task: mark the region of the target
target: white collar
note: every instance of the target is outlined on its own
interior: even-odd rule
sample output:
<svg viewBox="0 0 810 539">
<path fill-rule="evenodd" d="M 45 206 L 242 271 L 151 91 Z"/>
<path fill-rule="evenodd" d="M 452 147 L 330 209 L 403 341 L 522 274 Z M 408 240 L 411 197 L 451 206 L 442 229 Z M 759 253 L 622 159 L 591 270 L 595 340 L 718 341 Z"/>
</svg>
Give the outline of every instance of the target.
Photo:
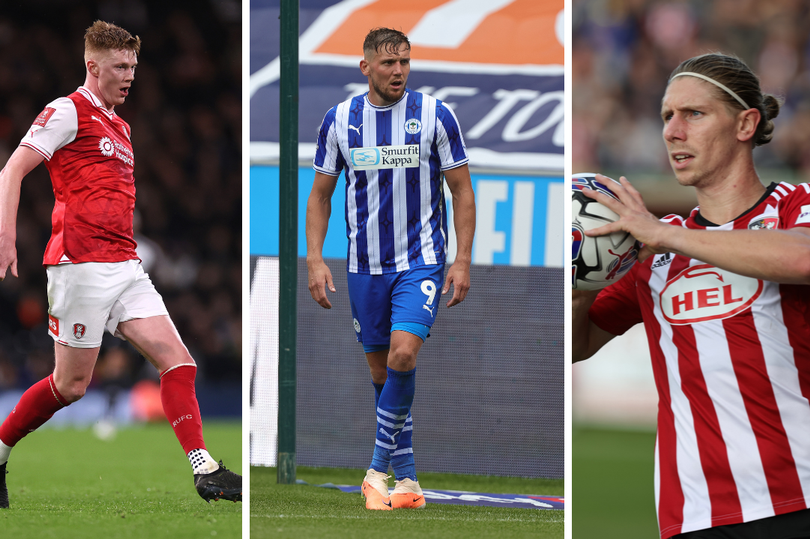
<svg viewBox="0 0 810 539">
<path fill-rule="evenodd" d="M 77 88 L 77 92 L 81 94 L 87 99 L 95 106 L 100 109 L 111 119 L 115 116 L 115 112 L 109 110 L 104 106 L 99 98 L 89 89 L 85 86 L 81 86 Z"/>
</svg>

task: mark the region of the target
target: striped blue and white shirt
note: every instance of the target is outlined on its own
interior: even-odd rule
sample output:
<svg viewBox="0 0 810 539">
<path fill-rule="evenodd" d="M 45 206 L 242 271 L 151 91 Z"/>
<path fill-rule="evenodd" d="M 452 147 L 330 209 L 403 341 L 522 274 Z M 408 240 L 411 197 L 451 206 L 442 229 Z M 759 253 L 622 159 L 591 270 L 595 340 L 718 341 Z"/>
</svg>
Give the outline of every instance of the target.
<svg viewBox="0 0 810 539">
<path fill-rule="evenodd" d="M 465 164 L 469 160 L 457 119 L 450 108 L 428 95 L 408 90 L 397 103 L 382 108 L 371 104 L 365 94 L 345 101 L 327 112 L 321 125 L 313 167 L 316 171 L 336 177 L 345 170 L 346 230 L 349 241 L 347 265 L 349 273 L 382 274 L 398 272 L 422 265 L 444 264 L 446 255 L 447 224 L 442 172 Z"/>
</svg>

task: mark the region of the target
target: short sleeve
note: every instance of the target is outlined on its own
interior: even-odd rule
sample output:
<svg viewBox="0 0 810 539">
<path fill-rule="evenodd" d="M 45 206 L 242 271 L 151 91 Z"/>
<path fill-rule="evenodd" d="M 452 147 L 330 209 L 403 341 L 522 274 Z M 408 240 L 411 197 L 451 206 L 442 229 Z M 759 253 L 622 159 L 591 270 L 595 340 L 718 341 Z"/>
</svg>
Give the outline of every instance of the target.
<svg viewBox="0 0 810 539">
<path fill-rule="evenodd" d="M 318 172 L 332 176 L 339 176 L 345 166 L 345 162 L 339 150 L 336 128 L 336 111 L 337 107 L 333 107 L 326 114 L 319 129 L 315 157 L 313 163 L 313 168 Z"/>
<path fill-rule="evenodd" d="M 780 228 L 787 229 L 797 227 L 810 227 L 810 184 L 802 183 L 796 185 L 794 189 L 780 202 L 778 214 L 779 216 Z M 781 184 L 777 189 L 782 188 Z"/>
<path fill-rule="evenodd" d="M 47 105 L 37 117 L 19 144 L 35 150 L 49 161 L 55 152 L 71 142 L 75 140 L 78 130 L 78 119 L 76 107 L 72 100 L 66 97 L 62 97 L 55 100 Z"/>
<path fill-rule="evenodd" d="M 436 109 L 437 125 L 437 144 L 441 166 L 441 170 L 446 170 L 458 167 L 469 161 L 465 144 L 458 121 L 452 109 L 442 102 L 438 100 Z"/>
<path fill-rule="evenodd" d="M 601 291 L 592 305 L 589 311 L 590 320 L 601 329 L 613 335 L 621 335 L 637 324 L 643 322 L 636 287 L 636 280 L 642 267 L 641 263 L 636 263 L 632 269 L 622 278 Z"/>
</svg>

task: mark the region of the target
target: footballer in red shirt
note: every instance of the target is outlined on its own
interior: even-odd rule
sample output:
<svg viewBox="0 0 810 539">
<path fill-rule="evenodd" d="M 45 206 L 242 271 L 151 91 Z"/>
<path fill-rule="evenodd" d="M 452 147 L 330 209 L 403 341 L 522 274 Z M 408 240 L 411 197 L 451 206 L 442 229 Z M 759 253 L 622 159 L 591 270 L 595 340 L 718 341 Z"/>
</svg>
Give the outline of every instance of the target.
<svg viewBox="0 0 810 539">
<path fill-rule="evenodd" d="M 55 341 L 55 367 L 52 374 L 29 388 L 0 427 L 0 508 L 9 508 L 5 471 L 11 450 L 19 440 L 42 425 L 58 410 L 82 398 L 90 382 L 105 330 L 131 343 L 160 372 L 160 392 L 163 409 L 192 465 L 196 490 L 205 501 L 224 499 L 242 501 L 241 476 L 228 470 L 209 455 L 203 439 L 200 413 L 195 391 L 196 364 L 183 343 L 159 295 L 141 267 L 133 237 L 133 216 L 135 204 L 134 159 L 129 125 L 114 113 L 115 106 L 124 104 L 135 76 L 141 39 L 115 25 L 98 20 L 85 32 L 86 82 L 73 93 L 49 103 L 35 121 L 0 173 L 0 281 L 10 273 L 17 277 L 16 218 L 22 179 L 44 160 L 51 178 L 55 197 L 51 235 L 43 260 L 48 277 L 49 333 Z"/>
<path fill-rule="evenodd" d="M 644 244 L 635 267 L 621 280 L 599 292 L 576 290 L 572 293 L 572 360 L 585 360 L 615 336 L 641 321 L 645 325 L 659 398 L 655 477 L 656 503 L 661 538 L 693 539 L 766 537 L 774 539 L 810 538 L 810 316 L 810 183 L 762 182 L 754 166 L 753 149 L 771 140 L 781 104 L 775 96 L 761 92 L 759 79 L 741 60 L 718 52 L 687 59 L 672 72 L 662 103 L 663 137 L 678 184 L 694 188 L 699 205 L 687 218 L 672 216 L 659 220 L 648 211 L 640 195 L 623 176 L 615 189 L 618 200 L 590 190 L 586 194 L 619 214 L 617 222 L 588 231 L 586 235 L 602 235 L 623 229 Z"/>
</svg>

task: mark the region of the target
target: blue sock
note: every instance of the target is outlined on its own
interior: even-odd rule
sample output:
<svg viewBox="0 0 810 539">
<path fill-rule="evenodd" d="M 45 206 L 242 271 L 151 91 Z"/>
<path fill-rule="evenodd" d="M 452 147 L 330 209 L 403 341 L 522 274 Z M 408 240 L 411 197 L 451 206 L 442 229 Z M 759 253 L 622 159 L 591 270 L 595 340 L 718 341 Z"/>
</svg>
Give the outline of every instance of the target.
<svg viewBox="0 0 810 539">
<path fill-rule="evenodd" d="M 379 447 L 375 445 L 375 449 L 370 468 L 374 469 L 387 474 L 390 462 L 390 453 L 386 450 L 384 451 Z M 379 405 L 380 396 L 384 387 L 384 384 L 379 384 L 372 382 L 375 389 L 375 413 Z"/>
<path fill-rule="evenodd" d="M 387 473 L 392 451 L 396 450 L 413 401 L 415 390 L 415 369 L 404 372 L 396 371 L 388 368 L 388 378 L 379 395 L 377 410 L 377 426 L 374 455 L 372 459 L 371 468 L 380 472 Z"/>
<path fill-rule="evenodd" d="M 399 481 L 405 478 L 408 478 L 417 482 L 412 444 L 413 423 L 411 414 L 409 413 L 399 439 L 396 449 L 391 452 L 391 465 L 394 471 L 395 479 Z"/>
<path fill-rule="evenodd" d="M 384 384 L 379 384 L 372 382 L 375 389 L 375 410 L 377 409 L 376 408 L 379 404 L 379 400 Z"/>
</svg>

